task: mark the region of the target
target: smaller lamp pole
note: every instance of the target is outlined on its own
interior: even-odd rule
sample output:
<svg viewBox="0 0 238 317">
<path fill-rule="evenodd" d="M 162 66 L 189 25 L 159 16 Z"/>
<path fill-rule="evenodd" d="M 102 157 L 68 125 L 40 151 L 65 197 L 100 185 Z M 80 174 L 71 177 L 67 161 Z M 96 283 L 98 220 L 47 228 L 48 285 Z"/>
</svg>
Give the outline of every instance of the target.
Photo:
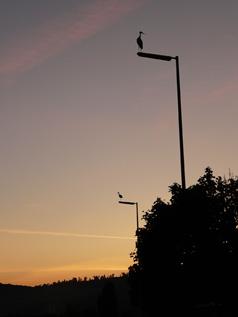
<svg viewBox="0 0 238 317">
<path fill-rule="evenodd" d="M 131 205 L 135 205 L 136 207 L 136 229 L 137 227 L 136 232 L 136 236 L 139 228 L 139 223 L 138 208 L 138 202 L 123 201 L 119 201 L 119 203 L 124 204 Z"/>
</svg>

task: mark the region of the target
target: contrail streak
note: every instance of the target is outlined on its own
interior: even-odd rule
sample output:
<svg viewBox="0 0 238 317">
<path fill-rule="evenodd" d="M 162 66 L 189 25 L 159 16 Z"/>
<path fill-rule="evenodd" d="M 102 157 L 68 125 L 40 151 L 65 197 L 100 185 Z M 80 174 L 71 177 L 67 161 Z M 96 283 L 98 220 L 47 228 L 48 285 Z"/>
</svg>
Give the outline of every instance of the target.
<svg viewBox="0 0 238 317">
<path fill-rule="evenodd" d="M 67 237 L 84 238 L 103 239 L 111 239 L 128 240 L 132 240 L 136 239 L 134 237 L 120 236 L 107 235 L 87 234 L 73 233 L 65 232 L 61 232 L 41 231 L 23 230 L 15 229 L 0 229 L 0 233 L 6 234 L 19 235 L 43 235 L 52 236 Z"/>
</svg>

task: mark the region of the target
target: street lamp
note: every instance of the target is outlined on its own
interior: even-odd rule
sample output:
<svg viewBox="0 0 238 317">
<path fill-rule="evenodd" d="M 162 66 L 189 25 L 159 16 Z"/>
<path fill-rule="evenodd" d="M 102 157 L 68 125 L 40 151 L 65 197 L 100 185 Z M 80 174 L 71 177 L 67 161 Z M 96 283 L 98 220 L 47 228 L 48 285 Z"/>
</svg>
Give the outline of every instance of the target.
<svg viewBox="0 0 238 317">
<path fill-rule="evenodd" d="M 169 61 L 174 60 L 176 61 L 176 75 L 177 89 L 178 109 L 178 118 L 179 132 L 180 152 L 181 175 L 181 179 L 182 189 L 186 189 L 185 172 L 184 154 L 183 135 L 182 119 L 181 98 L 180 84 L 179 65 L 179 57 L 177 56 L 174 57 L 165 55 L 155 54 L 140 52 L 136 54 L 141 57 L 149 58 L 154 59 L 165 61 Z"/>
<path fill-rule="evenodd" d="M 119 201 L 119 203 L 124 204 L 131 205 L 135 205 L 136 207 L 136 229 L 137 227 L 136 232 L 136 236 L 139 228 L 139 224 L 138 211 L 138 202 L 123 201 Z"/>
</svg>

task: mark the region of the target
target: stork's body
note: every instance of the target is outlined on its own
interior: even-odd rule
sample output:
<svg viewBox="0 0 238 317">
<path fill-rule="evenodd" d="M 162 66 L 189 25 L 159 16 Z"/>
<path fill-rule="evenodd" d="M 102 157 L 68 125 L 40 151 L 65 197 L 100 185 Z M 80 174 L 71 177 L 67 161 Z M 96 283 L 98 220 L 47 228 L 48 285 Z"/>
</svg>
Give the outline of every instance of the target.
<svg viewBox="0 0 238 317">
<path fill-rule="evenodd" d="M 143 42 L 141 36 L 143 34 L 145 34 L 141 31 L 140 30 L 139 35 L 136 41 L 137 41 L 138 48 L 139 50 L 143 50 Z"/>
</svg>

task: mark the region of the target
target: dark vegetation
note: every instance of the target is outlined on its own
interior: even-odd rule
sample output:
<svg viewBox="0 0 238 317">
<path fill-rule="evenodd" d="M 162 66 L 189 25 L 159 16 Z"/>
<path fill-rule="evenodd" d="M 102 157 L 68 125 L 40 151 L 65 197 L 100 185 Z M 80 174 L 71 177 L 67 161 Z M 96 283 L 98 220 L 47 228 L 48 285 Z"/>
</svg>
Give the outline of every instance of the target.
<svg viewBox="0 0 238 317">
<path fill-rule="evenodd" d="M 132 255 L 134 259 L 134 265 L 129 268 L 129 276 L 132 289 L 132 299 L 143 311 L 146 316 L 172 316 L 176 315 L 187 316 L 238 316 L 237 298 L 238 276 L 238 232 L 237 228 L 238 214 L 238 177 L 232 177 L 228 179 L 214 176 L 211 168 L 206 168 L 204 175 L 200 178 L 196 184 L 183 191 L 179 184 L 174 184 L 170 187 L 171 197 L 170 202 L 166 203 L 157 198 L 150 210 L 144 214 L 145 226 L 138 231 L 136 251 Z"/>
<path fill-rule="evenodd" d="M 228 179 L 214 176 L 211 168 L 206 168 L 204 175 L 199 178 L 196 184 L 184 190 L 176 183 L 170 187 L 171 197 L 170 202 L 165 202 L 158 198 L 154 203 L 151 209 L 144 213 L 145 226 L 137 231 L 136 250 L 131 254 L 134 264 L 129 268 L 128 273 L 118 277 L 95 277 L 90 280 L 74 279 L 67 281 L 33 287 L 5 285 L 0 285 L 0 316 L 29 316 L 79 316 L 118 317 L 151 316 L 216 317 L 225 317 L 238 316 L 237 296 L 238 276 L 238 178 L 230 176 Z"/>
<path fill-rule="evenodd" d="M 68 281 L 60 281 L 52 284 L 48 284 L 32 287 L 0 284 L 0 316 L 17 317 L 21 316 L 32 317 L 30 316 L 46 317 L 67 316 L 71 317 L 78 316 L 76 317 L 113 316 L 117 317 L 124 316 L 136 316 L 136 308 L 131 305 L 129 298 L 129 287 L 126 273 L 119 277 L 111 276 L 107 277 L 103 276 L 96 276 L 91 279 L 80 279 L 74 278 Z"/>
</svg>

